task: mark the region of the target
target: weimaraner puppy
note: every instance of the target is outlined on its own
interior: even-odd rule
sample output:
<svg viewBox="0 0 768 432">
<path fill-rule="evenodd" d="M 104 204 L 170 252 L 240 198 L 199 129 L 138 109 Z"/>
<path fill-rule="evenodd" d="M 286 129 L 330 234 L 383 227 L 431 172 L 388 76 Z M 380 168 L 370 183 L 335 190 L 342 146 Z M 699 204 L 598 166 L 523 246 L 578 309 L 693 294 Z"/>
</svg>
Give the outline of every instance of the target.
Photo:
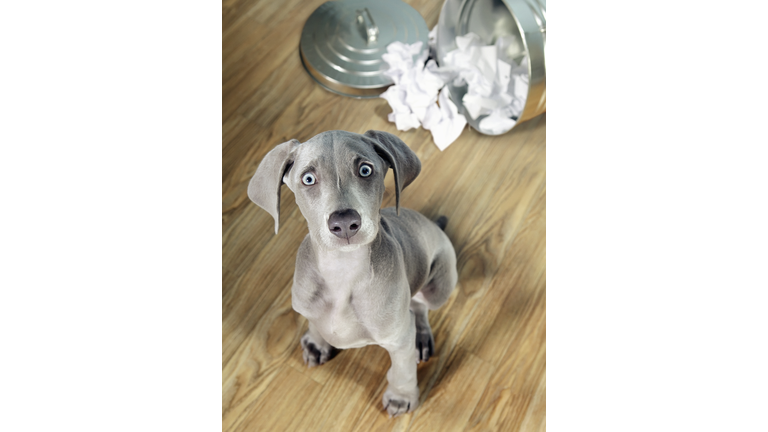
<svg viewBox="0 0 768 432">
<path fill-rule="evenodd" d="M 435 223 L 416 211 L 399 207 L 401 190 L 410 184 L 421 171 L 421 162 L 405 143 L 389 132 L 369 131 L 362 135 L 343 131 L 327 131 L 303 143 L 294 139 L 277 146 L 265 156 L 248 186 L 249 198 L 274 217 L 276 234 L 279 226 L 280 190 L 284 182 L 292 191 L 310 230 L 298 249 L 292 291 L 292 308 L 309 320 L 308 330 L 301 339 L 304 361 L 311 367 L 323 364 L 333 357 L 336 349 L 356 348 L 371 344 L 380 345 L 390 353 L 391 366 L 387 374 L 388 384 L 381 401 L 391 417 L 410 412 L 418 406 L 417 362 L 428 360 L 434 351 L 434 340 L 428 320 L 428 310 L 435 310 L 447 301 L 457 282 L 456 255 L 450 240 L 443 231 L 447 219 L 441 216 Z M 385 189 L 384 179 L 388 168 L 393 168 L 396 188 L 396 207 L 380 209 Z"/>
</svg>

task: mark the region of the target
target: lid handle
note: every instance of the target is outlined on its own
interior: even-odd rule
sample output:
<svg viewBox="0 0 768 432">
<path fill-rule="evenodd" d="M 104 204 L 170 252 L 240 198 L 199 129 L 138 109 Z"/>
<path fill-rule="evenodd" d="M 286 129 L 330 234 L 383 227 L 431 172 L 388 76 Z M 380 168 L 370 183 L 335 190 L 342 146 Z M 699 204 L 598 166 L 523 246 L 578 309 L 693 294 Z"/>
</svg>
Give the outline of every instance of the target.
<svg viewBox="0 0 768 432">
<path fill-rule="evenodd" d="M 379 31 L 368 9 L 364 8 L 363 10 L 356 10 L 357 17 L 356 18 L 358 25 L 364 26 L 365 32 L 367 36 L 367 44 L 375 43 L 378 37 Z"/>
</svg>

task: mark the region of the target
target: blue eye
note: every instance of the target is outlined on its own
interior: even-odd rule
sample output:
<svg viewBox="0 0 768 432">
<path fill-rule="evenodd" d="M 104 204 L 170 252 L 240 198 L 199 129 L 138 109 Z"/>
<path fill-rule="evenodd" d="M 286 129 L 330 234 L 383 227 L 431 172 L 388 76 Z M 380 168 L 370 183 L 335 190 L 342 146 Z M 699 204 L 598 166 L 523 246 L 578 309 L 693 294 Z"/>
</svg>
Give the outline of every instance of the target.
<svg viewBox="0 0 768 432">
<path fill-rule="evenodd" d="M 302 183 L 305 185 L 312 185 L 316 183 L 316 179 L 314 175 L 311 173 L 304 173 L 302 177 Z"/>
<path fill-rule="evenodd" d="M 373 172 L 373 167 L 369 164 L 365 163 L 360 166 L 359 171 L 359 175 L 362 177 L 369 177 Z"/>
</svg>

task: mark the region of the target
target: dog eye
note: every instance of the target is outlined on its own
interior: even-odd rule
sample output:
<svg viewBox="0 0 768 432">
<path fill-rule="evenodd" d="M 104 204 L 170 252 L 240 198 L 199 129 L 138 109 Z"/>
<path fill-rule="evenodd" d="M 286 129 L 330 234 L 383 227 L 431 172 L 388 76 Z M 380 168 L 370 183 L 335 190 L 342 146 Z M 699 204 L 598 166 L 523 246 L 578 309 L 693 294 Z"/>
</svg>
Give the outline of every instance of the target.
<svg viewBox="0 0 768 432">
<path fill-rule="evenodd" d="M 361 165 L 359 169 L 359 173 L 361 177 L 368 177 L 372 174 L 373 170 L 372 166 L 369 164 L 365 163 Z"/>
<path fill-rule="evenodd" d="M 312 185 L 316 183 L 316 179 L 314 175 L 311 173 L 305 173 L 302 177 L 302 181 L 304 185 Z"/>
</svg>

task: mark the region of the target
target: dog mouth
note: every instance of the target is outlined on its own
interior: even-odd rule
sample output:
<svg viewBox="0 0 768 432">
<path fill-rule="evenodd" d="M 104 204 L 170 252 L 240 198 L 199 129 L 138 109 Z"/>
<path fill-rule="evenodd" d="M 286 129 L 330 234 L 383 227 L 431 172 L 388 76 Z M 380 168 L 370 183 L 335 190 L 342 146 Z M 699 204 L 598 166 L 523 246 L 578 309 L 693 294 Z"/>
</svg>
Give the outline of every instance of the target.
<svg viewBox="0 0 768 432">
<path fill-rule="evenodd" d="M 331 243 L 336 246 L 346 246 L 359 245 L 361 236 L 359 233 L 351 236 L 348 235 L 344 236 L 331 235 L 330 238 Z"/>
<path fill-rule="evenodd" d="M 346 241 L 347 244 L 351 244 L 351 238 L 354 237 L 359 229 L 359 225 L 354 224 L 349 227 L 355 231 L 350 235 L 350 232 L 344 231 L 339 227 L 335 227 L 330 231 L 335 237 Z"/>
<path fill-rule="evenodd" d="M 367 227 L 365 223 L 361 223 L 360 225 L 354 233 L 343 232 L 335 233 L 331 231 L 327 231 L 326 239 L 327 245 L 333 249 L 339 249 L 343 250 L 352 248 L 356 248 L 370 243 L 373 239 L 370 227 Z"/>
</svg>

